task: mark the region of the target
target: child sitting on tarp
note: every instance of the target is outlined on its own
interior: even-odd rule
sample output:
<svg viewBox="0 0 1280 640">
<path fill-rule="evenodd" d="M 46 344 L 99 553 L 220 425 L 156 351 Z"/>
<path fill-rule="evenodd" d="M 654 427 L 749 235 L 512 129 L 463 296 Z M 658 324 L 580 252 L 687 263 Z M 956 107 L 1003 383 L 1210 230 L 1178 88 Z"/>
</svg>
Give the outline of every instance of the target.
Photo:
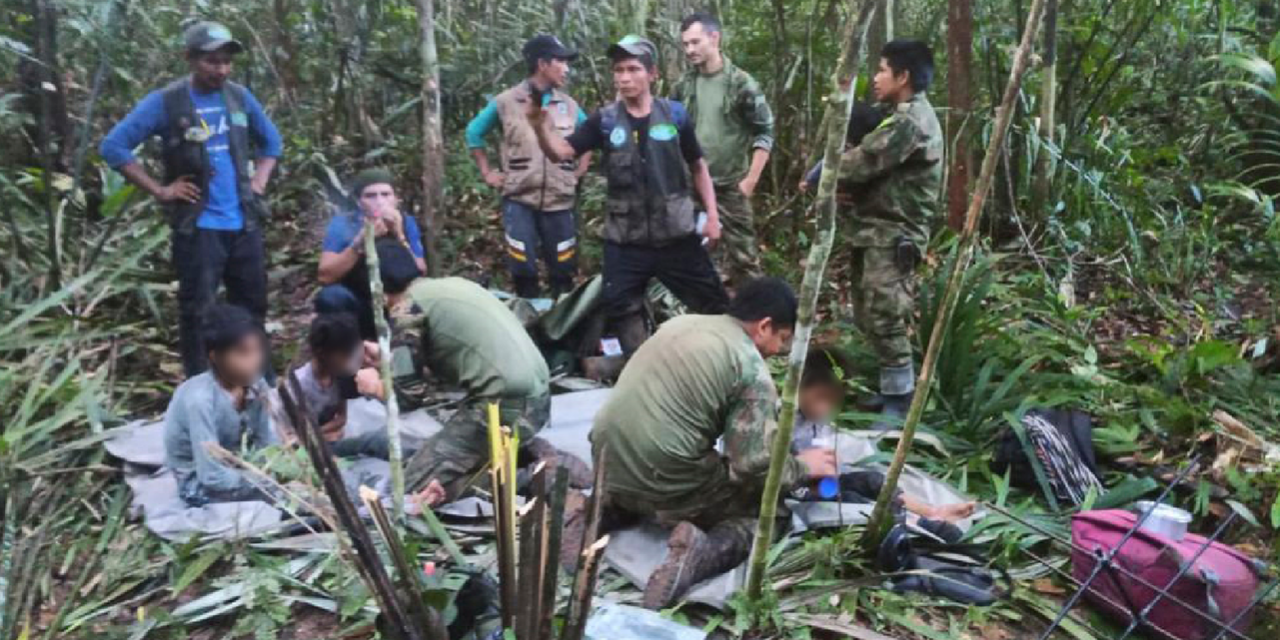
<svg viewBox="0 0 1280 640">
<path fill-rule="evenodd" d="M 311 359 L 293 371 L 312 420 L 319 427 L 333 454 L 342 458 L 364 456 L 389 459 L 389 442 L 385 431 L 377 430 L 351 436 L 346 432 L 348 400 L 360 397 L 354 377 L 361 365 L 363 356 L 363 344 L 357 320 L 353 315 L 344 312 L 320 313 L 313 320 L 309 330 L 308 343 Z M 276 416 L 282 423 L 283 438 L 289 442 L 297 441 L 297 425 L 287 425 L 287 418 L 281 410 Z"/>
<path fill-rule="evenodd" d="M 843 352 L 833 347 L 816 347 L 808 356 L 798 392 L 797 411 L 792 441 L 792 453 L 815 447 L 834 448 L 837 431 L 831 424 L 831 420 L 843 403 L 845 394 L 844 380 L 847 358 Z M 884 474 L 870 470 L 860 470 L 841 474 L 838 478 L 826 479 L 821 483 L 797 489 L 794 495 L 799 499 L 809 501 L 837 501 L 854 504 L 875 503 L 885 480 Z M 895 500 L 895 510 L 902 508 L 923 518 L 948 522 L 957 522 L 971 516 L 976 503 L 934 505 L 898 490 Z"/>
<path fill-rule="evenodd" d="M 265 399 L 268 389 L 262 378 L 265 338 L 258 323 L 243 307 L 214 303 L 204 313 L 201 331 L 202 344 L 209 361 L 208 370 L 185 381 L 175 391 L 165 415 L 164 441 L 166 452 L 166 465 L 175 473 L 181 498 L 190 506 L 200 506 L 212 502 L 262 500 L 270 498 L 240 472 L 216 460 L 205 447 L 211 442 L 241 457 L 279 441 L 269 421 Z"/>
</svg>

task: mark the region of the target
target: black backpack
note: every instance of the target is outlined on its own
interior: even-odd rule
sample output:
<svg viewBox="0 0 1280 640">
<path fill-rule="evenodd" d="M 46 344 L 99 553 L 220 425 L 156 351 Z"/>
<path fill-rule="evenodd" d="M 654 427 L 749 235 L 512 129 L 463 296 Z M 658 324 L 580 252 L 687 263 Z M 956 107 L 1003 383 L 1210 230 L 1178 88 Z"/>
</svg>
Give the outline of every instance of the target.
<svg viewBox="0 0 1280 640">
<path fill-rule="evenodd" d="M 1033 409 L 1025 413 L 1020 422 L 1005 430 L 997 440 L 995 456 L 991 464 L 992 471 L 1000 475 L 1008 473 L 1014 485 L 1026 489 L 1040 488 L 1055 510 L 1061 504 L 1080 505 L 1092 489 L 1100 495 L 1103 491 L 1092 443 L 1092 421 L 1089 415 L 1081 411 L 1065 410 Z"/>
</svg>

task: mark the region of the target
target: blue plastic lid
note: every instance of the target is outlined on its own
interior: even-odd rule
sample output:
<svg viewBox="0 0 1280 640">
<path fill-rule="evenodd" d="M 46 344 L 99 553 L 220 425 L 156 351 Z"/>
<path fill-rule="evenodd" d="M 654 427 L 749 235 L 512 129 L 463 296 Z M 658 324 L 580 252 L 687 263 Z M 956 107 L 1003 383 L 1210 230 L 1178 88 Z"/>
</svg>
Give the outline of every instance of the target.
<svg viewBox="0 0 1280 640">
<path fill-rule="evenodd" d="M 825 499 L 831 499 L 836 497 L 839 493 L 840 486 L 838 478 L 834 477 L 823 477 L 818 484 L 818 492 L 820 496 Z"/>
</svg>

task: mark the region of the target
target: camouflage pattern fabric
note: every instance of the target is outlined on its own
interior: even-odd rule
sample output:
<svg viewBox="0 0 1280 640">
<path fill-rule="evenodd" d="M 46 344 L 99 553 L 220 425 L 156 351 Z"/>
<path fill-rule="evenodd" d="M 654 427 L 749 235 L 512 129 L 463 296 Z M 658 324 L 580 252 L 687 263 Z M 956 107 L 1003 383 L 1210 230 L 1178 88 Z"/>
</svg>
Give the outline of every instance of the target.
<svg viewBox="0 0 1280 640">
<path fill-rule="evenodd" d="M 909 325 L 914 305 L 914 274 L 898 265 L 896 248 L 858 247 L 851 251 L 853 282 L 852 299 L 856 323 L 877 356 L 882 368 L 910 366 L 912 362 L 912 348 L 909 336 Z"/>
<path fill-rule="evenodd" d="M 717 268 L 730 287 L 737 287 L 761 275 L 759 248 L 751 203 L 736 184 L 717 186 L 715 190 L 719 217 L 722 228 L 722 236 L 714 251 Z"/>
<path fill-rule="evenodd" d="M 495 401 L 499 403 L 501 425 L 515 427 L 522 447 L 531 442 L 535 434 L 547 424 L 550 414 L 550 394 L 523 399 L 474 398 L 464 401 L 453 416 L 447 421 L 441 431 L 424 442 L 421 447 L 405 465 L 406 490 L 413 492 L 422 491 L 434 478 L 445 488 L 448 500 L 457 499 L 471 482 L 473 476 L 489 464 L 490 456 L 488 434 L 488 404 Z"/>
<path fill-rule="evenodd" d="M 843 213 L 846 219 L 842 226 L 850 231 L 849 242 L 854 247 L 894 247 L 902 237 L 914 242 L 921 251 L 928 242 L 930 222 L 938 215 L 943 167 L 944 141 L 936 113 L 922 92 L 909 101 L 895 105 L 888 117 L 857 146 L 846 150 L 842 159 L 839 190 Z"/>
<path fill-rule="evenodd" d="M 751 151 L 758 148 L 771 152 L 774 142 L 774 116 L 760 85 L 750 74 L 735 65 L 726 57 L 723 68 L 719 75 L 725 78 L 725 91 L 709 101 L 706 96 L 699 96 L 697 90 L 700 72 L 695 69 L 688 71 L 673 87 L 671 98 L 682 103 L 695 123 L 698 123 L 697 136 L 707 156 L 708 168 L 716 185 L 738 185 L 749 169 Z M 699 117 L 719 113 L 720 118 Z"/>
</svg>

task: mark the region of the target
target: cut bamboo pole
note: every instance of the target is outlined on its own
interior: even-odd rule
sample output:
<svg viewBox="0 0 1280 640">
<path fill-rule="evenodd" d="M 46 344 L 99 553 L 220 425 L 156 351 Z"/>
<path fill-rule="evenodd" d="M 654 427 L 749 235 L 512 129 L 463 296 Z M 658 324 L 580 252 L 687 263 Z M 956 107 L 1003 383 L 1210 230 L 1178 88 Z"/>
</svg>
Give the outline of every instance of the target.
<svg viewBox="0 0 1280 640">
<path fill-rule="evenodd" d="M 518 590 L 521 596 L 516 617 L 516 636 L 518 640 L 534 640 L 541 609 L 541 565 L 544 555 L 542 547 L 545 533 L 546 515 L 545 484 L 545 463 L 540 462 L 533 471 L 530 482 L 530 500 L 526 505 L 527 514 L 520 519 L 519 544 Z"/>
<path fill-rule="evenodd" d="M 763 587 L 769 548 L 772 542 L 783 469 L 789 456 L 796 409 L 796 396 L 807 353 L 824 271 L 833 246 L 836 229 L 836 188 L 858 69 L 861 65 L 863 44 L 875 10 L 885 0 L 861 0 L 846 27 L 843 41 L 845 45 L 834 78 L 835 92 L 828 104 L 824 121 L 830 122 L 825 142 L 824 167 L 818 189 L 816 209 L 819 213 L 816 239 L 810 251 L 799 298 L 800 304 L 782 397 L 782 408 L 771 445 L 771 461 L 761 498 L 761 506 L 750 561 L 746 592 L 751 600 L 759 599 Z"/>
<path fill-rule="evenodd" d="M 576 577 L 568 615 L 559 640 L 582 640 L 585 630 L 587 619 L 590 615 L 591 605 L 598 575 L 599 563 L 610 537 L 606 535 L 584 549 L 579 564 L 579 570 Z"/>
<path fill-rule="evenodd" d="M 497 403 L 490 403 L 488 407 L 489 435 L 491 451 L 490 474 L 495 516 L 495 528 L 500 600 L 503 628 L 514 630 L 513 626 L 518 600 L 516 568 L 516 521 L 514 493 L 514 458 L 509 436 L 505 433 L 500 423 L 499 409 Z"/>
<path fill-rule="evenodd" d="M 1017 50 L 982 165 L 966 215 L 965 221 L 939 310 L 934 323 L 909 410 L 905 419 L 895 453 L 865 531 L 864 548 L 870 551 L 878 548 L 892 521 L 889 506 L 907 457 L 929 393 L 939 353 L 956 305 L 964 275 L 972 259 L 975 248 L 977 224 L 1001 154 L 1023 78 L 1029 65 L 1032 46 L 1041 23 L 1045 0 L 1033 0 L 1019 46 Z"/>
<path fill-rule="evenodd" d="M 369 533 L 350 499 L 335 460 L 329 453 L 327 444 L 311 416 L 295 372 L 291 371 L 280 394 L 284 408 L 292 423 L 300 432 L 301 440 L 331 502 L 342 529 L 349 536 L 359 562 L 360 573 L 377 602 L 389 628 L 407 640 L 433 640 L 427 630 L 419 627 L 414 617 L 408 615 L 396 595 L 396 590 L 388 576 Z"/>
<path fill-rule="evenodd" d="M 543 547 L 541 609 L 535 635 L 537 640 L 551 640 L 559 572 L 559 550 L 561 545 L 565 504 L 569 481 L 569 471 L 562 465 L 558 465 L 552 490 L 547 503 L 548 509 Z"/>
<path fill-rule="evenodd" d="M 379 362 L 380 377 L 384 391 L 387 418 L 386 427 L 389 449 L 388 456 L 392 482 L 392 500 L 396 523 L 403 523 L 405 486 L 400 437 L 399 410 L 393 382 L 391 363 L 390 328 L 385 315 L 385 295 L 380 274 L 380 264 L 376 248 L 374 220 L 366 215 L 364 233 L 364 245 L 374 319 L 377 332 L 380 357 Z"/>
<path fill-rule="evenodd" d="M 448 636 L 441 614 L 427 604 L 425 588 L 418 570 L 415 566 L 398 533 L 381 502 L 379 494 L 368 486 L 360 486 L 359 493 L 362 501 L 368 510 L 382 538 L 396 572 L 395 581 L 399 587 L 399 593 L 406 609 L 406 615 L 412 618 L 430 640 L 445 640 Z"/>
</svg>

